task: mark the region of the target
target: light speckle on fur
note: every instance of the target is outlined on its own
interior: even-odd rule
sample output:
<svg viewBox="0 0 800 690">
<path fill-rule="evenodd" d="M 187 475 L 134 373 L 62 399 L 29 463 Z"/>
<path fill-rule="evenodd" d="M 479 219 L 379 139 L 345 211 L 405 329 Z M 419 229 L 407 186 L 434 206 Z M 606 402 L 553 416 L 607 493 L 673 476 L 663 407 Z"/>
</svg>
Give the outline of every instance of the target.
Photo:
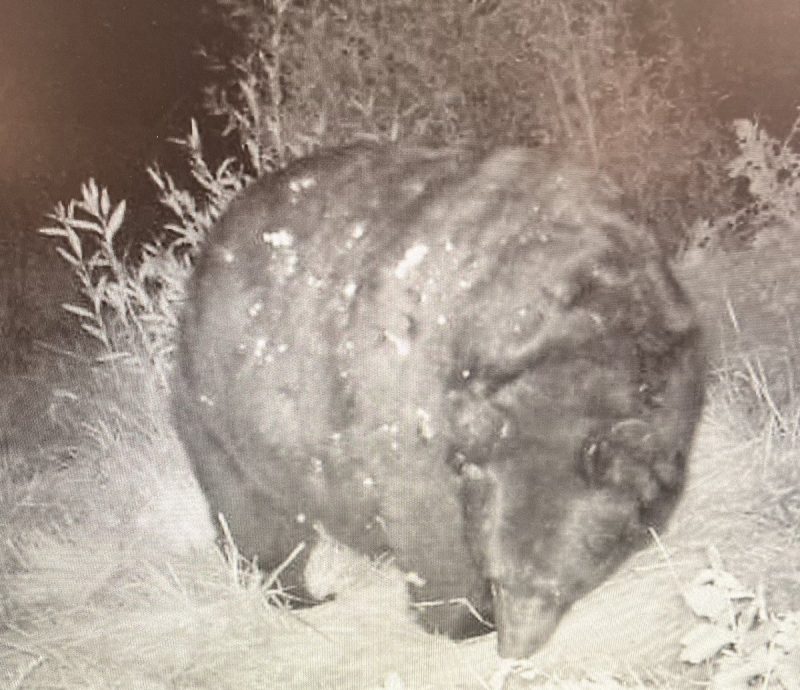
<svg viewBox="0 0 800 690">
<path fill-rule="evenodd" d="M 300 191 L 310 189 L 316 186 L 317 182 L 315 178 L 310 176 L 292 179 L 289 182 L 289 187 L 292 192 L 299 193 Z"/>
<path fill-rule="evenodd" d="M 317 277 L 312 274 L 309 274 L 306 279 L 307 285 L 313 289 L 317 290 L 321 288 L 325 285 L 325 281 L 322 279 Z"/>
<path fill-rule="evenodd" d="M 384 330 L 384 335 L 387 341 L 394 345 L 396 351 L 400 358 L 404 358 L 408 356 L 411 350 L 411 346 L 408 340 L 397 335 L 388 330 Z"/>
<path fill-rule="evenodd" d="M 346 283 L 343 289 L 343 294 L 345 298 L 349 300 L 354 297 L 358 289 L 358 284 L 354 281 L 351 280 Z"/>
<path fill-rule="evenodd" d="M 264 357 L 268 342 L 265 337 L 260 337 L 256 339 L 253 351 L 253 355 L 256 360 L 261 359 Z"/>
<path fill-rule="evenodd" d="M 248 315 L 252 318 L 257 317 L 262 311 L 264 306 L 262 302 L 254 302 L 248 309 Z"/>
<path fill-rule="evenodd" d="M 294 237 L 290 231 L 286 228 L 281 228 L 275 231 L 262 233 L 262 238 L 265 243 L 277 248 L 288 248 L 293 246 L 294 242 Z"/>
<path fill-rule="evenodd" d="M 407 279 L 414 268 L 420 265 L 430 250 L 426 244 L 415 244 L 406 251 L 403 259 L 399 262 L 395 268 L 394 273 L 397 278 L 403 280 Z"/>
<path fill-rule="evenodd" d="M 421 437 L 426 440 L 431 440 L 435 435 L 435 431 L 432 425 L 432 416 L 428 411 L 422 408 L 417 408 L 416 412 L 418 420 L 418 431 Z"/>
</svg>

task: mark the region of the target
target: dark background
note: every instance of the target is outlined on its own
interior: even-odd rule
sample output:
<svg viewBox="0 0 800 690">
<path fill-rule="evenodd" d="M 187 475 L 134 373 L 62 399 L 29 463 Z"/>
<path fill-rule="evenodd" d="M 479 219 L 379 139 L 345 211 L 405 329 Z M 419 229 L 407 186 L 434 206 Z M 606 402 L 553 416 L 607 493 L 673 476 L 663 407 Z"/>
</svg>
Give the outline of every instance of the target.
<svg viewBox="0 0 800 690">
<path fill-rule="evenodd" d="M 23 193 L 32 176 L 51 182 L 54 193 L 74 193 L 76 184 L 91 175 L 114 188 L 117 195 L 125 195 L 145 183 L 144 166 L 155 158 L 167 155 L 170 148 L 166 138 L 186 132 L 190 116 L 200 114 L 201 88 L 206 79 L 202 62 L 195 54 L 198 47 L 214 37 L 203 3 L 193 0 L 0 0 L 0 183 Z"/>
<path fill-rule="evenodd" d="M 92 176 L 111 188 L 112 196 L 134 199 L 150 194 L 144 167 L 157 158 L 168 167 L 176 148 L 166 140 L 186 133 L 190 117 L 202 116 L 201 91 L 210 76 L 196 52 L 199 46 L 219 42 L 225 33 L 215 20 L 212 3 L 201 0 L 0 0 L 0 192 L 3 198 L 25 197 L 35 187 L 53 198 L 71 198 L 80 182 Z M 709 98 L 720 119 L 755 116 L 776 135 L 784 136 L 795 116 L 800 97 L 800 57 L 797 48 L 800 31 L 800 2 L 796 0 L 674 0 L 682 31 L 698 53 L 709 76 Z"/>
</svg>

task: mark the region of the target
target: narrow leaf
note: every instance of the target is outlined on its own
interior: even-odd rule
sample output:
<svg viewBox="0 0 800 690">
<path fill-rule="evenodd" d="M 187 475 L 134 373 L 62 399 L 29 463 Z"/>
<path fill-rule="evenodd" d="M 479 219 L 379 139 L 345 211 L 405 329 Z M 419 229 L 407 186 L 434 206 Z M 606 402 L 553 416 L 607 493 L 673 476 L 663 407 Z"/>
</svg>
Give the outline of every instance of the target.
<svg viewBox="0 0 800 690">
<path fill-rule="evenodd" d="M 94 178 L 90 178 L 82 187 L 82 194 L 85 207 L 94 215 L 99 215 L 98 192 L 97 185 Z"/>
<path fill-rule="evenodd" d="M 100 197 L 100 209 L 101 213 L 104 218 L 108 215 L 110 208 L 110 200 L 108 192 L 106 188 L 103 188 Z"/>
<path fill-rule="evenodd" d="M 93 321 L 95 319 L 95 315 L 87 309 L 83 307 L 69 303 L 62 303 L 61 307 L 65 310 L 80 317 L 88 319 Z"/>
<path fill-rule="evenodd" d="M 80 266 L 80 260 L 71 254 L 65 249 L 62 247 L 55 247 L 56 251 L 65 261 L 73 266 Z"/>
<path fill-rule="evenodd" d="M 159 190 L 163 192 L 165 189 L 165 184 L 161 176 L 160 171 L 156 166 L 149 166 L 146 171 L 152 182 L 157 186 Z"/>
<path fill-rule="evenodd" d="M 133 357 L 132 353 L 125 351 L 120 352 L 113 352 L 100 355 L 95 359 L 99 363 L 105 363 L 112 362 L 118 360 L 125 359 Z"/>
<path fill-rule="evenodd" d="M 80 240 L 76 232 L 71 228 L 67 229 L 66 237 L 75 257 L 80 260 L 83 256 L 82 252 L 82 248 Z"/>
<path fill-rule="evenodd" d="M 109 239 L 112 239 L 121 226 L 124 218 L 126 207 L 126 203 L 123 199 L 115 208 L 108 222 L 106 230 Z"/>
<path fill-rule="evenodd" d="M 64 221 L 69 227 L 75 229 L 86 230 L 102 236 L 102 227 L 96 222 L 73 218 L 69 218 Z"/>
<path fill-rule="evenodd" d="M 67 230 L 63 228 L 53 227 L 43 227 L 38 229 L 39 233 L 46 236 L 57 237 L 66 237 Z"/>
<path fill-rule="evenodd" d="M 108 341 L 105 334 L 103 330 L 93 325 L 85 322 L 81 324 L 81 328 L 98 340 L 104 344 L 108 346 Z"/>
</svg>

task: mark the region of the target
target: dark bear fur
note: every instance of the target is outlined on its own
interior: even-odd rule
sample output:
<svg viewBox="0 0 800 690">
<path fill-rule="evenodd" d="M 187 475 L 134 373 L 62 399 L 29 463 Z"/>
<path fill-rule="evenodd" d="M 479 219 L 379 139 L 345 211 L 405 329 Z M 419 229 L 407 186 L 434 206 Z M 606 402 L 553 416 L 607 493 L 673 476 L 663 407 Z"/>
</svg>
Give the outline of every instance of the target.
<svg viewBox="0 0 800 690">
<path fill-rule="evenodd" d="M 268 570 L 279 565 L 301 540 L 314 540 L 316 522 L 337 539 L 368 555 L 391 553 L 400 569 L 418 574 L 410 588 L 416 602 L 468 597 L 480 613 L 497 623 L 501 656 L 527 656 L 549 636 L 565 609 L 607 577 L 644 539 L 648 527 L 662 527 L 682 490 L 685 460 L 702 403 L 703 375 L 695 316 L 652 237 L 620 215 L 615 190 L 605 181 L 562 162 L 548 152 L 504 148 L 486 156 L 468 152 L 364 145 L 323 153 L 259 181 L 238 199 L 214 228 L 190 285 L 180 338 L 174 393 L 175 423 L 214 515 L 224 513 L 238 547 Z M 459 638 L 482 628 L 463 605 L 421 608 L 424 624 Z M 301 591 L 303 559 L 283 573 L 283 581 Z"/>
</svg>

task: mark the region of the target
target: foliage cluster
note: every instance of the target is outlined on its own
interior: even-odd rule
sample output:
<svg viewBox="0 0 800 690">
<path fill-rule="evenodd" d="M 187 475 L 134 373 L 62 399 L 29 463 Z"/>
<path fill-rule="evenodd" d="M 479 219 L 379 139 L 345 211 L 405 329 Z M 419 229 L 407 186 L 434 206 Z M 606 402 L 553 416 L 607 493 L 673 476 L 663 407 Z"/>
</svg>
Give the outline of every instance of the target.
<svg viewBox="0 0 800 690">
<path fill-rule="evenodd" d="M 49 217 L 56 224 L 39 230 L 43 235 L 65 240 L 65 245 L 55 248 L 77 280 L 80 304 L 64 303 L 61 307 L 78 318 L 81 328 L 100 345 L 99 362 L 125 358 L 151 365 L 161 380 L 165 382 L 186 280 L 191 269 L 191 262 L 215 219 L 250 179 L 230 158 L 213 170 L 204 161 L 197 125 L 193 122 L 187 138 L 175 141 L 185 149 L 192 177 L 203 193 L 196 195 L 178 185 L 170 174 L 153 165 L 148 172 L 159 193 L 160 202 L 171 211 L 175 220 L 164 227 L 168 234 L 141 244 L 138 256 L 131 256 L 117 237 L 124 221 L 126 206 L 124 200 L 113 206 L 108 193 L 92 179 L 81 187 L 81 198 L 72 200 L 66 205 L 59 203 Z"/>
<path fill-rule="evenodd" d="M 744 119 L 734 120 L 733 127 L 738 151 L 725 162 L 724 171 L 737 186 L 736 203 L 726 212 L 716 216 L 710 215 L 697 221 L 687 234 L 687 245 L 703 249 L 723 248 L 727 250 L 747 248 L 769 240 L 786 244 L 794 236 L 800 211 L 800 156 L 796 149 L 800 127 L 799 117 L 782 140 L 774 137 L 755 121 Z"/>
<path fill-rule="evenodd" d="M 771 615 L 767 609 L 763 587 L 751 592 L 723 567 L 719 553 L 713 547 L 708 550 L 712 565 L 698 573 L 690 584 L 683 588 L 683 596 L 687 604 L 700 621 L 682 637 L 680 661 L 695 665 L 713 663 L 713 678 L 710 686 L 711 690 L 746 690 L 756 684 L 766 688 L 778 686 L 790 690 L 800 687 L 800 615 L 793 613 L 780 616 Z"/>
<path fill-rule="evenodd" d="M 240 39 L 240 51 L 210 95 L 211 110 L 228 118 L 229 131 L 236 130 L 256 172 L 271 170 L 319 145 L 337 144 L 358 137 L 397 140 L 410 138 L 443 145 L 552 144 L 614 177 L 627 194 L 632 214 L 658 232 L 667 246 L 676 248 L 688 226 L 698 217 L 714 215 L 730 199 L 721 163 L 727 154 L 724 135 L 712 125 L 697 96 L 702 87 L 665 4 L 650 0 L 442 0 L 433 4 L 406 0 L 217 0 Z"/>
</svg>

